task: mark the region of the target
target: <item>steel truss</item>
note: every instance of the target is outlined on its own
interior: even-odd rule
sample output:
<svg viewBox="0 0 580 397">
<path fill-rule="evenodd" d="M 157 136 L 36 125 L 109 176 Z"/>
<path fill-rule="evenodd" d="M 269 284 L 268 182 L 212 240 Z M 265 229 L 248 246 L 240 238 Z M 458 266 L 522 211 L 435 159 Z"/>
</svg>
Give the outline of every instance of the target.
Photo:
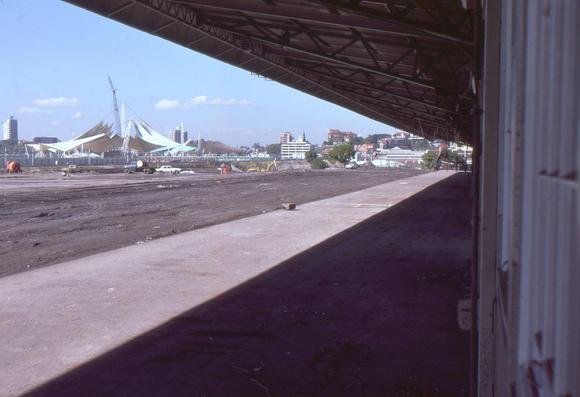
<svg viewBox="0 0 580 397">
<path fill-rule="evenodd" d="M 404 130 L 428 137 L 470 142 L 470 117 L 474 95 L 470 89 L 476 55 L 473 45 L 473 12 L 461 7 L 458 1 L 389 0 L 381 1 L 357 0 L 129 0 L 66 0 L 113 19 L 167 39 L 267 78 L 290 86 Z"/>
</svg>

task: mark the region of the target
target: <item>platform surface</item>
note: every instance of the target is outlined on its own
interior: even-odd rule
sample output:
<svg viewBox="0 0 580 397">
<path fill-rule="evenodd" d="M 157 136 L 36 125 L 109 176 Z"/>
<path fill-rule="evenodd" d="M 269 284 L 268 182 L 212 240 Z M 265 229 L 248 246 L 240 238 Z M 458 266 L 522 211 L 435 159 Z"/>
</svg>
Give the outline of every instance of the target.
<svg viewBox="0 0 580 397">
<path fill-rule="evenodd" d="M 469 254 L 469 221 L 468 176 L 438 171 L 299 206 L 294 212 L 282 210 L 164 238 L 0 279 L 0 395 L 59 396 L 225 396 L 422 395 L 463 395 L 467 382 L 467 334 L 459 329 L 455 318 L 457 301 L 465 295 Z"/>
</svg>

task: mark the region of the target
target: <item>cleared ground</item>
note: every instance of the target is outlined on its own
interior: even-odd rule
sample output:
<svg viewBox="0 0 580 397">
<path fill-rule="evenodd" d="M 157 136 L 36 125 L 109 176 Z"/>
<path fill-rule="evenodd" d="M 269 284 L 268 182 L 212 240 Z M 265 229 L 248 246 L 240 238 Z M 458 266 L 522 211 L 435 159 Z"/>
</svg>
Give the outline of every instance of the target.
<svg viewBox="0 0 580 397">
<path fill-rule="evenodd" d="M 204 174 L 181 176 L 142 175 L 134 174 L 101 175 L 81 174 L 65 177 L 56 174 L 20 175 L 16 177 L 0 176 L 0 222 L 3 226 L 0 232 L 0 276 L 11 274 L 153 239 L 278 209 L 283 202 L 305 203 L 416 175 L 421 171 L 374 169 L 370 170 L 335 170 L 222 175 Z M 222 236 L 227 243 L 228 236 Z"/>
<path fill-rule="evenodd" d="M 462 397 L 468 394 L 469 334 L 457 325 L 457 302 L 468 294 L 471 241 L 470 175 L 440 172 L 427 174 L 300 206 L 296 212 L 277 211 L 189 232 L 0 279 L 0 395 L 7 397 L 101 397 L 193 396 L 282 397 Z M 233 236 L 223 243 L 223 235 Z"/>
</svg>

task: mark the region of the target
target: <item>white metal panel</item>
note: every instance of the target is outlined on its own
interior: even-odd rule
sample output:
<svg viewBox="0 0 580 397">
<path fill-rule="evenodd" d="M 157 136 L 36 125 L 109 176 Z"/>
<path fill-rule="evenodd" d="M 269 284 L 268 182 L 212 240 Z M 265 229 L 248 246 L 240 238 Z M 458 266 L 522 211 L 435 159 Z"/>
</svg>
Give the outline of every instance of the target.
<svg viewBox="0 0 580 397">
<path fill-rule="evenodd" d="M 580 222 L 579 153 L 580 143 L 579 69 L 580 6 L 577 1 L 547 0 L 542 1 L 504 0 L 502 6 L 500 104 L 500 146 L 498 163 L 501 167 L 498 206 L 501 226 L 498 230 L 498 265 L 495 345 L 497 367 L 494 391 L 498 395 L 504 395 L 509 391 L 521 396 L 580 396 L 580 238 L 578 227 Z M 515 360 L 519 366 L 519 380 L 515 388 L 516 373 L 508 363 Z M 482 206 L 489 199 L 482 191 Z"/>
</svg>

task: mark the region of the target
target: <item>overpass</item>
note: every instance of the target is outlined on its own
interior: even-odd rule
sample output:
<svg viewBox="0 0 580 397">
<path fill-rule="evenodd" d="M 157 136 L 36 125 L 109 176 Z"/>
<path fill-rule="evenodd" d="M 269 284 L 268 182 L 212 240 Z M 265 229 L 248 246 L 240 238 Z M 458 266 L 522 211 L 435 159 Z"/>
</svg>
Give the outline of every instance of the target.
<svg viewBox="0 0 580 397">
<path fill-rule="evenodd" d="M 580 7 L 575 0 L 533 2 L 524 0 L 479 1 L 367 0 L 67 0 L 76 5 L 196 51 L 344 107 L 384 123 L 426 137 L 471 143 L 474 147 L 473 200 L 473 252 L 471 260 L 471 307 L 472 349 L 470 394 L 474 396 L 580 396 L 580 274 L 578 270 L 580 209 L 579 192 L 580 135 L 578 90 Z"/>
</svg>

